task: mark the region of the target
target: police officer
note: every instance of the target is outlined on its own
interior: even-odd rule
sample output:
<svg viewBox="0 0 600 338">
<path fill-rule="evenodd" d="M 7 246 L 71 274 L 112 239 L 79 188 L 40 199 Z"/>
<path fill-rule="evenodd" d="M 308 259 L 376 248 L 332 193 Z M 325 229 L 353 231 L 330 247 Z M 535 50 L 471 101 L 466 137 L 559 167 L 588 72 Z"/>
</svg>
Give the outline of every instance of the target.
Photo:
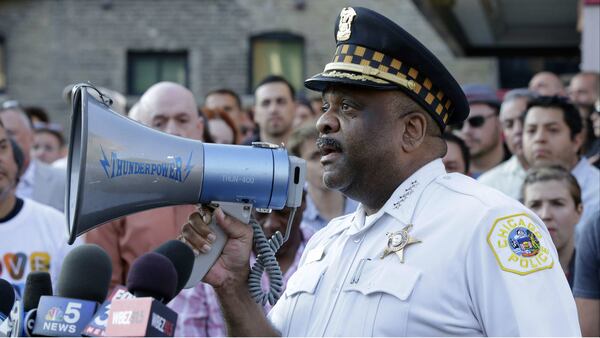
<svg viewBox="0 0 600 338">
<path fill-rule="evenodd" d="M 318 142 L 326 185 L 361 203 L 354 213 L 333 220 L 309 241 L 298 270 L 290 280 L 284 293 L 266 320 L 247 291 L 248 259 L 252 244 L 251 228 L 215 210 L 216 221 L 230 237 L 219 259 L 205 278 L 218 293 L 230 335 L 353 336 L 461 336 L 580 335 L 575 305 L 547 229 L 538 217 L 519 203 L 461 174 L 446 174 L 441 158 L 447 150 L 441 134 L 446 125 L 463 121 L 468 115 L 468 104 L 460 87 L 437 58 L 412 36 L 384 16 L 365 8 L 350 7 L 342 9 L 335 26 L 336 50 L 332 61 L 323 72 L 307 80 L 305 86 L 323 93 L 323 114 L 317 124 L 320 134 Z M 203 211 L 192 215 L 182 231 L 185 240 L 200 251 L 210 250 L 212 235 L 206 224 L 212 214 Z"/>
</svg>

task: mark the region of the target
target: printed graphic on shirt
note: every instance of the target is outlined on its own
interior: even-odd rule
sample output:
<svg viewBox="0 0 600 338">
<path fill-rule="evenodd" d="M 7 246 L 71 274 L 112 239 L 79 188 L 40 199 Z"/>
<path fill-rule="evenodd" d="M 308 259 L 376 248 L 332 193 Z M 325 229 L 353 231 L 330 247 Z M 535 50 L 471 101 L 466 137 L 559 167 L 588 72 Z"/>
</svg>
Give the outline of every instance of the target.
<svg viewBox="0 0 600 338">
<path fill-rule="evenodd" d="M 15 281 L 18 281 L 26 278 L 25 272 L 29 266 L 29 272 L 40 271 L 48 272 L 50 267 L 50 255 L 46 252 L 31 252 L 28 259 L 27 254 L 22 252 L 12 253 L 4 253 L 2 261 L 0 264 L 0 276 L 7 277 Z"/>
<path fill-rule="evenodd" d="M 554 261 L 547 246 L 545 244 L 542 233 L 539 228 L 531 219 L 528 215 L 523 213 L 502 217 L 495 220 L 488 235 L 487 240 L 502 270 L 520 275 L 527 275 L 545 269 L 549 269 L 553 267 Z"/>
<path fill-rule="evenodd" d="M 1 260 L 0 263 L 0 277 L 10 282 L 20 296 L 22 296 L 27 276 L 29 273 L 38 271 L 45 272 L 49 272 L 51 259 L 50 255 L 46 252 L 38 251 L 28 253 L 26 252 L 8 252 L 0 253 Z"/>
</svg>

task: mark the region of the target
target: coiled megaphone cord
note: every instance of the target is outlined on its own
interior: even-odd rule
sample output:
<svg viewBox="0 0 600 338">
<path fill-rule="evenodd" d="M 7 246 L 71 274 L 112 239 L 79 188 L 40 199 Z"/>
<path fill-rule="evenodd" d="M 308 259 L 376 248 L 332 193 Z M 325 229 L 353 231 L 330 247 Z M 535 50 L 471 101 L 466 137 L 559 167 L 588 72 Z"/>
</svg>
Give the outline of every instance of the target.
<svg viewBox="0 0 600 338">
<path fill-rule="evenodd" d="M 256 261 L 252 267 L 249 275 L 248 282 L 249 291 L 254 301 L 264 306 L 268 300 L 270 305 L 274 305 L 280 297 L 283 290 L 283 275 L 275 256 L 280 247 L 288 240 L 292 223 L 297 209 L 293 208 L 288 221 L 285 239 L 278 230 L 268 241 L 261 227 L 254 219 L 249 220 L 253 230 L 253 239 L 256 252 Z M 269 281 L 269 291 L 265 292 L 262 288 L 261 282 L 263 274 L 266 270 Z"/>
</svg>

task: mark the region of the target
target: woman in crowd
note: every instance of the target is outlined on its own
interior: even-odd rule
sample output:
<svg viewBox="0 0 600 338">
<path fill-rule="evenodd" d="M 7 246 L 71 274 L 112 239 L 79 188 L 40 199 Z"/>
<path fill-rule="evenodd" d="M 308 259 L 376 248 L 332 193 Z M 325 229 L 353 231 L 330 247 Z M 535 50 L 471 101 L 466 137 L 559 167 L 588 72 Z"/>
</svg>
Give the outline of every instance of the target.
<svg viewBox="0 0 600 338">
<path fill-rule="evenodd" d="M 563 168 L 558 166 L 536 168 L 529 170 L 525 179 L 522 190 L 523 203 L 540 217 L 547 227 L 553 242 L 558 252 L 560 263 L 571 287 L 573 286 L 573 281 L 575 262 L 575 226 L 579 221 L 583 211 L 583 206 L 581 198 L 581 190 L 575 178 Z"/>
<path fill-rule="evenodd" d="M 203 112 L 206 118 L 210 135 L 214 142 L 214 143 L 227 144 L 238 144 L 238 131 L 234 122 L 228 114 L 221 110 L 213 109 L 214 110 L 203 108 Z"/>
</svg>

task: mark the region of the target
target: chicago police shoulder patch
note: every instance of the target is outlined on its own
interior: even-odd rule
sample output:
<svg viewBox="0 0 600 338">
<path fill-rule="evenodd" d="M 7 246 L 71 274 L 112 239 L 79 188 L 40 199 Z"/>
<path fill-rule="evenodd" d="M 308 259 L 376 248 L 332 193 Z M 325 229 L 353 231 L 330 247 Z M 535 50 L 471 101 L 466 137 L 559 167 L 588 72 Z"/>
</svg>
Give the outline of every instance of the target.
<svg viewBox="0 0 600 338">
<path fill-rule="evenodd" d="M 494 254 L 499 265 L 502 270 L 520 275 L 527 275 L 541 270 L 553 268 L 554 260 L 547 246 L 539 227 L 535 224 L 527 214 L 522 213 L 503 217 L 495 220 L 487 237 L 487 241 Z"/>
</svg>

